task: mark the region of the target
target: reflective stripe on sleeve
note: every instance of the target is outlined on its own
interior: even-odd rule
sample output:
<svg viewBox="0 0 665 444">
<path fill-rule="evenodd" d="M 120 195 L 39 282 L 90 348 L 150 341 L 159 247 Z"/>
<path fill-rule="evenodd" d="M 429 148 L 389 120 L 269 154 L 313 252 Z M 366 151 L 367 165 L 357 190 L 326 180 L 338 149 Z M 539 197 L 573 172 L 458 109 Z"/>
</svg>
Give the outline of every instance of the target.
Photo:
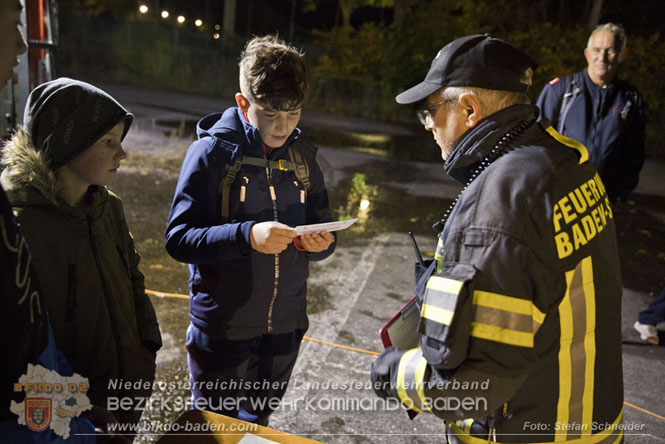
<svg viewBox="0 0 665 444">
<path fill-rule="evenodd" d="M 396 381 L 398 397 L 407 408 L 418 412 L 431 410 L 426 400 L 424 392 L 424 379 L 427 363 L 420 348 L 414 348 L 404 353 L 399 363 Z"/>
<path fill-rule="evenodd" d="M 535 334 L 544 320 L 545 316 L 531 301 L 484 291 L 474 291 L 473 299 L 474 307 L 474 318 L 471 329 L 471 335 L 478 338 L 524 347 L 533 347 Z"/>
<path fill-rule="evenodd" d="M 474 421 L 475 420 L 470 418 L 468 419 L 467 419 L 455 421 L 455 424 L 465 432 L 465 433 L 470 434 L 471 432 L 471 428 Z"/>
</svg>

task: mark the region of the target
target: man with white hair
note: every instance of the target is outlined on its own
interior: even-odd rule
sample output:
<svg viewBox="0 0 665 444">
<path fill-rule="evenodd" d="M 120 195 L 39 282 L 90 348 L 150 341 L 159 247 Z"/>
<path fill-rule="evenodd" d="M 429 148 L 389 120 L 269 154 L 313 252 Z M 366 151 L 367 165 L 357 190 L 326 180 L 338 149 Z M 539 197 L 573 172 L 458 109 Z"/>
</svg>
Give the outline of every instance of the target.
<svg viewBox="0 0 665 444">
<path fill-rule="evenodd" d="M 527 93 L 534 62 L 528 55 L 508 43 L 485 34 L 459 38 L 440 49 L 423 82 L 396 96 L 397 103 L 425 102 L 417 117 L 439 145 L 446 172 L 466 186 L 435 228 L 440 231 L 438 253 L 415 287 L 420 310 L 419 341 L 409 351 L 388 347 L 372 366 L 371 375 L 375 392 L 383 398 L 398 399 L 412 412 L 430 412 L 447 421 L 449 444 L 558 442 L 616 444 L 622 442 L 623 385 L 621 343 L 621 285 L 614 223 L 609 199 L 583 145 L 561 135 L 544 122 L 537 122 L 538 109 L 529 103 Z"/>
<path fill-rule="evenodd" d="M 543 117 L 549 119 L 558 132 L 584 144 L 589 152 L 590 160 L 598 170 L 612 202 L 624 200 L 637 185 L 640 171 L 644 162 L 645 122 L 643 101 L 637 90 L 633 86 L 617 77 L 618 65 L 625 59 L 627 52 L 625 31 L 621 25 L 614 23 L 607 23 L 598 26 L 591 34 L 584 52 L 588 65 L 586 69 L 577 73 L 552 80 L 543 89 L 537 102 Z"/>
</svg>

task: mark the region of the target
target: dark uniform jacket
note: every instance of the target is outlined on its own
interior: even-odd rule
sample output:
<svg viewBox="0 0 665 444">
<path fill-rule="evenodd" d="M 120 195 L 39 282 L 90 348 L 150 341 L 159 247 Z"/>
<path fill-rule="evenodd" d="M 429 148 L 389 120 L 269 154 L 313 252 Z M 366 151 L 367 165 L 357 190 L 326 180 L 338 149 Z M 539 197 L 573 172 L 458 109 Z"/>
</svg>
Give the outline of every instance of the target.
<svg viewBox="0 0 665 444">
<path fill-rule="evenodd" d="M 57 347 L 62 351 L 76 373 L 89 379 L 90 387 L 88 395 L 92 402 L 106 407 L 107 397 L 149 396 L 155 373 L 155 353 L 162 343 L 154 308 L 144 290 L 144 278 L 138 267 L 140 258 L 126 224 L 120 199 L 104 187 L 91 187 L 89 191 L 90 205 L 83 208 L 73 208 L 57 197 L 57 182 L 43 155 L 33 147 L 25 133 L 20 132 L 5 149 L 4 160 L 7 168 L 2 175 L 2 184 L 15 211 L 17 220 L 33 255 L 32 262 L 41 286 L 52 325 Z M 120 379 L 127 381 L 143 381 L 150 389 L 136 392 L 110 388 L 109 381 L 121 383 Z M 141 412 L 112 411 L 119 420 L 137 420 Z"/>
<path fill-rule="evenodd" d="M 637 185 L 640 171 L 644 163 L 645 125 L 644 105 L 641 97 L 635 88 L 617 77 L 605 89 L 595 85 L 585 71 L 553 80 L 545 86 L 536 104 L 540 107 L 542 116 L 550 120 L 558 132 L 585 145 L 589 153 L 591 163 L 597 168 L 612 202 L 618 197 L 624 199 Z M 565 94 L 569 95 L 566 105 L 562 110 L 562 102 Z"/>
<path fill-rule="evenodd" d="M 224 112 L 206 116 L 197 125 L 198 140 L 190 146 L 183 163 L 170 212 L 166 233 L 166 249 L 175 260 L 190 264 L 190 318 L 192 323 L 209 336 L 222 339 L 247 339 L 268 333 L 279 334 L 307 328 L 306 301 L 306 281 L 309 274 L 309 260 L 322 260 L 334 251 L 335 243 L 320 253 L 299 252 L 292 244 L 278 255 L 261 254 L 252 248 L 250 242 L 250 229 L 256 222 L 275 221 L 292 226 L 332 221 L 322 173 L 315 159 L 316 147 L 299 140 L 300 130 L 296 129 L 283 146 L 271 153 L 269 160 L 288 160 L 288 147 L 294 145 L 309 166 L 309 189 L 299 181 L 294 172 L 244 164 L 238 172 L 229 192 L 229 217 L 222 219 L 220 187 L 229 166 L 244 156 L 266 159 L 258 129 L 246 121 L 241 111 L 234 106 Z"/>
<path fill-rule="evenodd" d="M 534 121 L 538 112 L 534 106 L 518 105 L 497 112 L 466 133 L 445 165 L 448 173 L 467 185 L 439 237 L 443 245 L 437 271 L 423 277 L 419 292 L 422 302 L 419 330 L 422 335 L 421 347 L 405 352 L 396 377 L 398 396 L 415 410 L 429 411 L 449 421 L 452 442 L 484 443 L 495 433 L 497 442 L 528 443 L 559 441 L 587 443 L 580 438 L 609 429 L 613 437 L 592 442 L 617 442 L 623 402 L 621 338 L 621 285 L 613 216 L 607 193 L 583 146 Z M 473 179 L 479 164 L 489 156 L 490 165 Z"/>
</svg>

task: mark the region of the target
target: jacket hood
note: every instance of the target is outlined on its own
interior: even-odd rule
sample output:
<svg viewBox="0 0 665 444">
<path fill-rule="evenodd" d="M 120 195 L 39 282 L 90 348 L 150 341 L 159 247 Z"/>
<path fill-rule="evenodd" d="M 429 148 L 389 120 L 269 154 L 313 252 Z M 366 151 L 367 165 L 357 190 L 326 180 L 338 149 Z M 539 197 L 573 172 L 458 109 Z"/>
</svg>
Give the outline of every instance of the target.
<svg viewBox="0 0 665 444">
<path fill-rule="evenodd" d="M 2 174 L 2 185 L 8 193 L 15 194 L 19 189 L 31 187 L 35 189 L 47 200 L 57 205 L 59 185 L 54 172 L 49 166 L 48 158 L 44 152 L 36 149 L 27 133 L 23 127 L 19 127 L 13 137 L 4 145 L 2 155 L 2 164 L 5 168 Z M 31 200 L 29 191 L 23 194 L 22 200 Z"/>
<path fill-rule="evenodd" d="M 244 139 L 252 148 L 252 152 L 243 154 L 263 157 L 262 140 L 258 128 L 247 121 L 241 111 L 238 107 L 231 107 L 222 113 L 213 113 L 202 118 L 197 124 L 197 128 L 196 132 L 199 139 L 206 137 L 212 137 L 238 143 Z M 278 153 L 287 147 L 300 136 L 301 130 L 296 127 L 283 146 L 274 151 Z"/>
<path fill-rule="evenodd" d="M 101 203 L 108 199 L 108 192 L 105 186 L 90 186 L 89 191 L 92 204 L 85 209 L 69 207 L 59 196 L 59 183 L 54 172 L 51 168 L 46 154 L 36 149 L 27 133 L 23 127 L 19 127 L 15 134 L 3 147 L 1 164 L 5 167 L 0 181 L 12 204 L 17 206 L 50 204 L 73 215 L 83 212 L 90 214 L 94 217 L 98 217 Z"/>
</svg>

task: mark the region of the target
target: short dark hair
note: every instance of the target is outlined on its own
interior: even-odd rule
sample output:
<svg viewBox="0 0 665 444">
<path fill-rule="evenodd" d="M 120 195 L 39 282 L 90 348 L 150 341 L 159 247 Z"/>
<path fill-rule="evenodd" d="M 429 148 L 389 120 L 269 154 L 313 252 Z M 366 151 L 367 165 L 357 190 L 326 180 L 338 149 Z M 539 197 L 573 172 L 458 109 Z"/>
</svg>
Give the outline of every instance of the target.
<svg viewBox="0 0 665 444">
<path fill-rule="evenodd" d="M 249 100 L 264 103 L 276 110 L 286 111 L 298 108 L 303 103 L 307 88 L 306 68 L 303 58 L 304 54 L 299 50 L 287 44 L 275 35 L 268 35 L 252 38 L 246 45 L 240 56 L 239 65 L 239 77 L 241 93 Z"/>
</svg>

